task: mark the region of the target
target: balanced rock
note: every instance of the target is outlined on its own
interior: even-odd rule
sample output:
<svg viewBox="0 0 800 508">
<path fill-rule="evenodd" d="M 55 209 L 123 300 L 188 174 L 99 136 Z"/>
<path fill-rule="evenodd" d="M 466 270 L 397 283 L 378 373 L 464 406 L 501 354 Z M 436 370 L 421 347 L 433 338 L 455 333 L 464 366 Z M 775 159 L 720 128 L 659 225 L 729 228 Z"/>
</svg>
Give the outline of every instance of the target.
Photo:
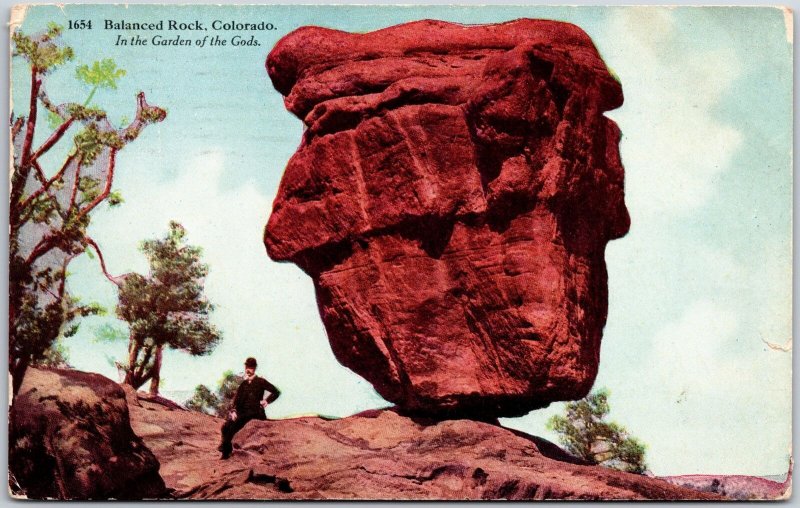
<svg viewBox="0 0 800 508">
<path fill-rule="evenodd" d="M 119 385 L 100 375 L 70 370 L 29 368 L 11 409 L 9 421 L 9 478 L 12 493 L 32 499 L 67 499 L 84 500 L 169 498 L 170 494 L 159 474 L 159 463 L 155 456 L 132 430 L 124 391 Z"/>
<path fill-rule="evenodd" d="M 271 259 L 294 262 L 314 279 L 320 313 L 337 360 L 371 382 L 382 396 L 407 412 L 489 418 L 522 414 L 556 400 L 579 399 L 590 390 L 598 369 L 601 334 L 607 318 L 607 276 L 604 254 L 606 243 L 625 234 L 629 227 L 618 146 L 620 129 L 602 113 L 622 105 L 622 88 L 608 70 L 588 36 L 576 26 L 558 22 L 524 19 L 497 25 L 466 26 L 434 21 L 414 22 L 360 35 L 315 27 L 302 27 L 280 40 L 266 60 L 274 87 L 285 96 L 286 107 L 306 124 L 302 142 L 285 169 L 264 238 Z"/>
</svg>

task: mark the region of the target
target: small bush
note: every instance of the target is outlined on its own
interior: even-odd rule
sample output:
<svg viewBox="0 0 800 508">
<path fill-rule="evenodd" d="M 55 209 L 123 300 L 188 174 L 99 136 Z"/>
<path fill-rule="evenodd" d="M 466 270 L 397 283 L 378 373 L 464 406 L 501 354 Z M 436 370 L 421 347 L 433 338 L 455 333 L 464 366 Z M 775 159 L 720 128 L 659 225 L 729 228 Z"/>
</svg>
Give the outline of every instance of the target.
<svg viewBox="0 0 800 508">
<path fill-rule="evenodd" d="M 568 452 L 588 462 L 623 471 L 641 474 L 648 470 L 644 459 L 645 445 L 627 433 L 625 428 L 614 422 L 604 421 L 610 410 L 608 400 L 609 393 L 607 389 L 601 389 L 578 401 L 567 403 L 565 416 L 555 415 L 549 420 L 547 426 L 558 434 L 560 442 Z"/>
</svg>

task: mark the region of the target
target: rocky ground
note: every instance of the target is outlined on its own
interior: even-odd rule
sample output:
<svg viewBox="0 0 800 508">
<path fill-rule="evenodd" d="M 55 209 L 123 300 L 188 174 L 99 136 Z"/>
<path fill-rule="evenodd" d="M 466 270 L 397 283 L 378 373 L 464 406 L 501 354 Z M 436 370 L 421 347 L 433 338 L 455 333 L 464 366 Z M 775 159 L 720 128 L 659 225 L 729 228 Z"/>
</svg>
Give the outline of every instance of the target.
<svg viewBox="0 0 800 508">
<path fill-rule="evenodd" d="M 790 472 L 785 481 L 779 482 L 760 477 L 741 475 L 685 475 L 660 477 L 665 481 L 680 486 L 707 492 L 714 492 L 735 500 L 771 500 L 788 499 L 791 495 L 791 485 L 792 477 Z"/>
<path fill-rule="evenodd" d="M 230 460 L 220 460 L 217 449 L 222 419 L 185 409 L 169 400 L 136 392 L 99 375 L 59 369 L 30 369 L 11 411 L 9 442 L 9 487 L 13 497 L 39 499 L 259 499 L 454 500 L 487 499 L 537 500 L 548 499 L 595 500 L 651 499 L 680 500 L 749 499 L 784 499 L 790 495 L 791 474 L 784 484 L 754 477 L 675 477 L 665 480 L 582 464 L 548 441 L 492 424 L 463 419 L 437 421 L 404 416 L 392 409 L 370 411 L 337 420 L 314 416 L 249 422 L 234 440 L 234 451 Z"/>
<path fill-rule="evenodd" d="M 592 466 L 579 465 L 549 442 L 486 423 L 464 420 L 434 422 L 404 417 L 391 410 L 377 410 L 337 420 L 310 417 L 249 423 L 234 439 L 234 453 L 228 461 L 220 460 L 217 448 L 221 419 L 177 408 L 128 391 L 132 427 L 161 462 L 160 474 L 175 497 L 193 499 L 616 499 L 720 499 L 719 495 L 688 490 L 656 479 Z"/>
</svg>

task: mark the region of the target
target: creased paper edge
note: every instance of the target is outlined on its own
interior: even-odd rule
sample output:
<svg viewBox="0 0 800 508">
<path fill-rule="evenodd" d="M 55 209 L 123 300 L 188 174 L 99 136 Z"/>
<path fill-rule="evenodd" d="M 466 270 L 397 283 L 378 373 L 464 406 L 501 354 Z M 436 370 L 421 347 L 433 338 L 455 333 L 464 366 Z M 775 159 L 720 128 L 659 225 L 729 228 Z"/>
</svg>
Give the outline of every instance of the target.
<svg viewBox="0 0 800 508">
<path fill-rule="evenodd" d="M 10 19 L 9 24 L 9 30 L 13 33 L 22 23 L 27 13 L 28 8 L 32 6 L 29 4 L 17 4 L 12 7 Z"/>
<path fill-rule="evenodd" d="M 12 6 L 8 25 L 9 31 L 9 39 L 22 24 L 26 16 L 30 4 L 17 4 Z M 13 140 L 9 135 L 9 153 L 12 157 L 9 157 L 8 180 L 8 191 L 10 197 L 11 189 L 11 182 L 14 171 L 14 159 L 13 155 L 14 151 Z M 11 79 L 12 67 L 12 57 L 9 55 L 8 67 L 9 85 L 9 111 L 13 111 L 13 92 Z M 9 383 L 9 407 L 11 404 L 11 386 Z M 11 52 L 11 47 L 9 47 L 9 53 Z"/>
<path fill-rule="evenodd" d="M 783 18 L 786 31 L 786 37 L 788 43 L 793 44 L 793 10 L 787 6 L 782 6 L 781 9 L 783 13 Z"/>
</svg>

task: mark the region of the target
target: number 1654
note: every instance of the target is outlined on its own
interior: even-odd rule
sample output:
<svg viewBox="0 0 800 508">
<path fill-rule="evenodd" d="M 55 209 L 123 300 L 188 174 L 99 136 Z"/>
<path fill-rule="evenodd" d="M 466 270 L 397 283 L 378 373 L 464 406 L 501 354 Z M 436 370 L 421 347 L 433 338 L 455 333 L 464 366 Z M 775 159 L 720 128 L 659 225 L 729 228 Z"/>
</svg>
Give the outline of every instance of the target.
<svg viewBox="0 0 800 508">
<path fill-rule="evenodd" d="M 73 29 L 92 29 L 92 20 L 68 20 L 68 29 L 72 30 Z"/>
</svg>

